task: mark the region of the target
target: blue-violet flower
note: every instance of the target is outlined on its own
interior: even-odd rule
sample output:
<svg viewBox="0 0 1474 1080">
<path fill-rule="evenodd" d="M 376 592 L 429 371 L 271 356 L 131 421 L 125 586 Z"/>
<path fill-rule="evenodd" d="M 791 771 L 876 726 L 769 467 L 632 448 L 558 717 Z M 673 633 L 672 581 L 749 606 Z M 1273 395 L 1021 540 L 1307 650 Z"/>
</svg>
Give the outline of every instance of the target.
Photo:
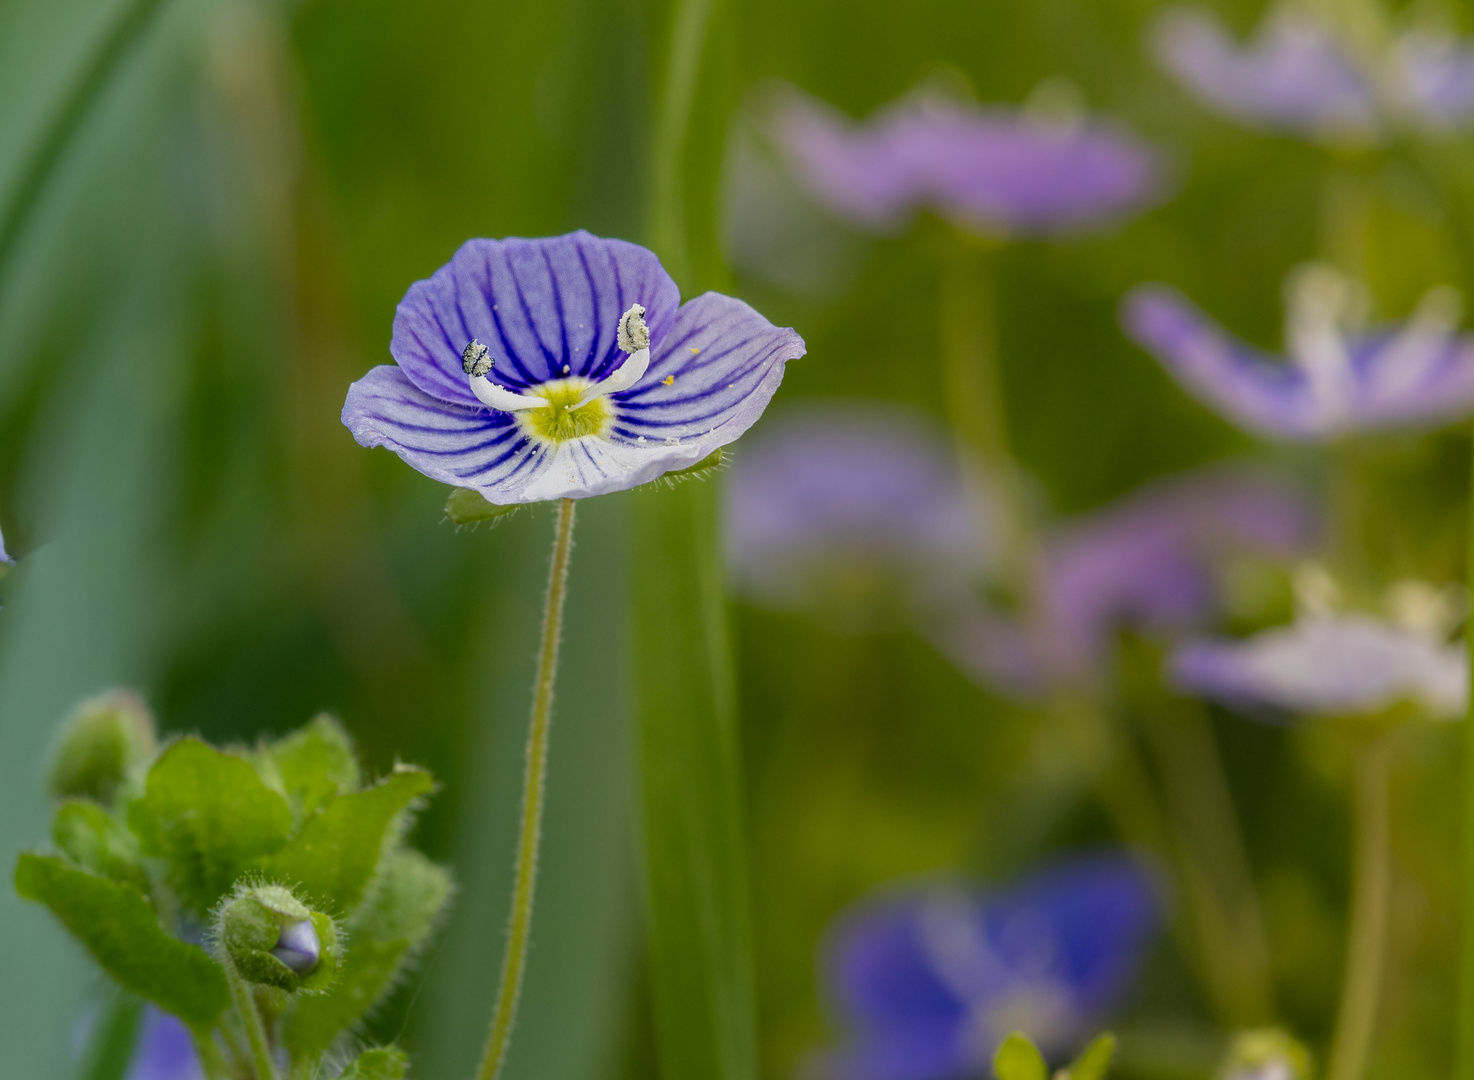
<svg viewBox="0 0 1474 1080">
<path fill-rule="evenodd" d="M 840 920 L 824 954 L 824 972 L 848 1037 L 845 1046 L 822 1059 L 821 1074 L 840 1080 L 933 1080 L 986 1075 L 994 1048 L 1009 1032 L 1022 1029 L 1050 1057 L 1060 1057 L 1122 1006 L 1161 922 L 1161 906 L 1152 874 L 1128 855 L 1104 852 L 1065 859 L 1006 889 L 982 892 L 932 886 L 861 905 Z"/>
<path fill-rule="evenodd" d="M 934 639 L 962 668 L 990 685 L 1016 694 L 1033 695 L 1048 685 L 1090 683 L 1105 670 L 1115 634 L 1124 626 L 1152 635 L 1181 634 L 1200 627 L 1222 609 L 1220 578 L 1225 564 L 1236 558 L 1288 559 L 1304 551 L 1313 538 L 1316 520 L 1301 495 L 1283 483 L 1245 469 L 1217 468 L 1159 481 L 1074 523 L 1057 528 L 1044 537 L 1038 607 L 1033 626 L 973 603 L 960 604 L 934 623 Z"/>
<path fill-rule="evenodd" d="M 887 232 L 903 226 L 916 210 L 927 206 L 965 230 L 988 235 L 1038 235 L 1093 228 L 1136 212 L 1157 199 L 1163 192 L 1161 161 L 1156 151 L 1112 125 L 960 100 L 922 88 L 888 106 L 864 123 L 855 123 L 831 107 L 796 90 L 782 96 L 771 125 L 773 138 L 802 184 L 827 208 L 860 228 Z"/>
<path fill-rule="evenodd" d="M 781 380 L 786 361 L 804 355 L 804 343 L 792 330 L 776 328 L 741 300 L 710 292 L 681 305 L 678 288 L 652 252 L 627 242 L 597 238 L 582 231 L 551 239 L 469 240 L 434 276 L 412 285 L 396 312 L 391 349 L 398 366 L 377 366 L 349 389 L 342 420 L 362 446 L 387 446 L 420 472 L 442 482 L 477 491 L 497 505 L 591 496 L 630 488 L 695 464 L 741 435 L 759 417 Z"/>
<path fill-rule="evenodd" d="M 1313 264 L 1292 273 L 1287 287 L 1286 364 L 1228 335 L 1176 291 L 1161 285 L 1138 286 L 1123 302 L 1123 324 L 1129 336 L 1154 355 L 1186 390 L 1250 432 L 1288 440 L 1323 440 L 1351 431 L 1432 426 L 1460 418 L 1474 410 L 1474 338 L 1457 333 L 1462 307 L 1459 295 L 1448 286 L 1430 290 L 1408 321 L 1395 328 L 1364 329 L 1365 293 L 1330 267 Z"/>
<path fill-rule="evenodd" d="M 857 592 L 871 595 L 877 585 L 892 587 L 906 602 L 926 604 L 967 586 L 987 565 L 986 529 L 964 487 L 952 448 L 941 434 L 908 408 L 888 403 L 834 402 L 789 409 L 746 445 L 733 467 L 725 491 L 724 527 L 728 561 L 739 588 L 747 595 L 775 608 L 812 608 Z"/>
<path fill-rule="evenodd" d="M 1474 114 L 1474 52 L 1454 37 L 1425 26 L 1413 26 L 1378 43 L 1352 43 L 1350 36 L 1303 7 L 1282 6 L 1263 22 L 1252 44 L 1237 46 L 1214 16 L 1191 7 L 1171 7 L 1157 20 L 1151 37 L 1160 64 L 1205 104 L 1246 125 L 1335 140 L 1367 141 L 1379 138 L 1391 127 L 1410 126 L 1430 131 L 1463 126 Z"/>
</svg>

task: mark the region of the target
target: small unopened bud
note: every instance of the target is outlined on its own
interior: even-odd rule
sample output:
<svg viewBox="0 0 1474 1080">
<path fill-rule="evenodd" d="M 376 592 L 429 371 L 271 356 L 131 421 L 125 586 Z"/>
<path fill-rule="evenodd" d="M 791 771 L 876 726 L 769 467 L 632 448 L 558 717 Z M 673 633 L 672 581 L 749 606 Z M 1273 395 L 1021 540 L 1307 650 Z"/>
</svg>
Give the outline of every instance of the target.
<svg viewBox="0 0 1474 1080">
<path fill-rule="evenodd" d="M 84 701 L 63 724 L 49 779 L 50 792 L 57 798 L 84 797 L 105 804 L 111 803 L 122 785 L 154 755 L 157 743 L 152 716 L 143 701 L 133 692 L 118 690 Z"/>
<path fill-rule="evenodd" d="M 463 371 L 469 376 L 476 377 L 485 376 L 492 370 L 494 363 L 487 346 L 474 339 L 466 346 L 462 354 Z"/>
<path fill-rule="evenodd" d="M 619 349 L 632 354 L 649 347 L 650 340 L 649 331 L 644 319 L 646 309 L 638 304 L 634 304 L 621 316 L 618 326 L 617 342 Z"/>
<path fill-rule="evenodd" d="M 219 910 L 218 931 L 219 942 L 234 969 L 249 982 L 272 986 L 289 992 L 324 989 L 336 976 L 340 956 L 336 928 L 329 916 L 309 910 L 288 889 L 278 886 L 244 887 Z"/>
<path fill-rule="evenodd" d="M 1239 1033 L 1233 1040 L 1219 1074 L 1220 1080 L 1311 1080 L 1311 1061 L 1308 1051 L 1297 1040 L 1281 1029 L 1256 1029 Z"/>
</svg>

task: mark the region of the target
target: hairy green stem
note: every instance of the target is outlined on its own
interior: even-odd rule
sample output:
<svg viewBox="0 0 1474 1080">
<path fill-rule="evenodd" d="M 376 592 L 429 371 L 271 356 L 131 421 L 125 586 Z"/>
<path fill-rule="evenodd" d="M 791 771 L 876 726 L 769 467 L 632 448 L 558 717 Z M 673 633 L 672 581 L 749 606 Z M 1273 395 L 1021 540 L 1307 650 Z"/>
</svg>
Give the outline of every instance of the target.
<svg viewBox="0 0 1474 1080">
<path fill-rule="evenodd" d="M 1354 875 L 1350 925 L 1341 1000 L 1326 1076 L 1328 1080 L 1361 1080 L 1376 1020 L 1384 956 L 1390 881 L 1389 795 L 1390 735 L 1376 736 L 1361 749 L 1355 766 L 1354 821 Z"/>
<path fill-rule="evenodd" d="M 235 1005 L 242 1019 L 249 1043 L 256 1080 L 278 1080 L 264 1025 L 251 986 L 244 981 L 229 963 L 226 963 L 227 978 Z"/>
<path fill-rule="evenodd" d="M 510 922 L 498 993 L 482 1059 L 475 1075 L 478 1080 L 492 1080 L 500 1074 L 515 1019 L 526 964 L 533 910 L 553 696 L 576 504 L 573 498 L 560 500 L 545 605 L 542 635 L 526 753 L 522 811 L 519 830 Z"/>
</svg>

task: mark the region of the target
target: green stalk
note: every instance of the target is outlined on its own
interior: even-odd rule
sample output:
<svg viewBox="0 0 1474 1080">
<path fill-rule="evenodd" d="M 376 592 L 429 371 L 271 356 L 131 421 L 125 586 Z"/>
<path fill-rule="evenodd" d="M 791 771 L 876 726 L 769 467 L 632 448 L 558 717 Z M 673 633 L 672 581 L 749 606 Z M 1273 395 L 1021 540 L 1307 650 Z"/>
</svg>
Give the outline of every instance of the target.
<svg viewBox="0 0 1474 1080">
<path fill-rule="evenodd" d="M 1458 1007 L 1456 1015 L 1456 1059 L 1458 1080 L 1474 1080 L 1474 693 L 1461 736 L 1463 744 L 1461 846 L 1462 850 L 1460 973 Z M 1474 492 L 1471 491 L 1466 556 L 1466 573 L 1470 588 L 1474 590 Z M 1474 618 L 1468 618 L 1465 627 L 1466 645 L 1474 662 Z"/>
<path fill-rule="evenodd" d="M 276 1072 L 265 1030 L 255 999 L 253 990 L 234 970 L 228 962 L 226 968 L 228 981 L 234 1002 L 243 1022 L 249 1043 L 256 1080 L 276 1080 Z"/>
<path fill-rule="evenodd" d="M 680 0 L 676 6 L 664 91 L 657 123 L 653 153 L 653 245 L 669 273 L 684 287 L 689 285 L 690 261 L 686 235 L 685 152 L 702 59 L 715 5 L 714 0 Z"/>
<path fill-rule="evenodd" d="M 192 1032 L 191 1037 L 206 1080 L 224 1080 L 233 1075 L 232 1071 L 214 1040 L 209 1033 Z"/>
<path fill-rule="evenodd" d="M 1385 947 L 1390 879 L 1389 795 L 1390 735 L 1378 735 L 1361 748 L 1355 768 L 1354 842 L 1354 875 L 1351 918 L 1341 1000 L 1327 1072 L 1327 1080 L 1361 1080 L 1376 1021 Z"/>
<path fill-rule="evenodd" d="M 476 1073 L 477 1080 L 492 1080 L 500 1074 L 516 1015 L 527 957 L 533 911 L 541 821 L 543 809 L 552 703 L 576 504 L 572 498 L 560 500 L 545 606 L 542 635 L 526 753 L 522 812 L 520 821 L 509 932 L 496 1002 L 483 1055 Z"/>
</svg>

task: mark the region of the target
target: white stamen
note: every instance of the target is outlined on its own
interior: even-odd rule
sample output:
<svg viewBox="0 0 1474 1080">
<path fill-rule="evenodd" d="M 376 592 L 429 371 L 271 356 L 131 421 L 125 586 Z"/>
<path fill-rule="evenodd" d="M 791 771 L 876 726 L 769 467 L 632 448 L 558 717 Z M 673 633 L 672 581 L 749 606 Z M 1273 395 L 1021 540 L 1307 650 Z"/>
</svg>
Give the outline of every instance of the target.
<svg viewBox="0 0 1474 1080">
<path fill-rule="evenodd" d="M 1312 394 L 1321 408 L 1322 420 L 1333 422 L 1345 416 L 1356 396 L 1356 383 L 1345 331 L 1357 325 L 1365 311 L 1365 293 L 1358 285 L 1333 268 L 1324 264 L 1309 264 L 1294 271 L 1287 282 L 1287 312 L 1286 343 L 1288 352 L 1305 374 Z"/>
<path fill-rule="evenodd" d="M 1415 312 L 1395 337 L 1386 344 L 1377 358 L 1371 388 L 1378 397 L 1394 396 L 1415 388 L 1446 349 L 1455 334 L 1463 313 L 1463 299 L 1457 289 L 1446 285 L 1433 288 L 1423 296 Z"/>
<path fill-rule="evenodd" d="M 469 386 L 477 398 L 490 408 L 502 411 L 517 411 L 551 406 L 547 398 L 514 392 L 491 382 L 483 376 L 473 376 L 469 378 Z"/>
<path fill-rule="evenodd" d="M 649 332 L 643 317 L 646 308 L 635 303 L 620 317 L 617 333 L 618 348 L 632 354 L 620 367 L 603 380 L 588 387 L 576 402 L 567 407 L 571 412 L 604 395 L 630 389 L 645 373 L 650 363 Z"/>
</svg>

